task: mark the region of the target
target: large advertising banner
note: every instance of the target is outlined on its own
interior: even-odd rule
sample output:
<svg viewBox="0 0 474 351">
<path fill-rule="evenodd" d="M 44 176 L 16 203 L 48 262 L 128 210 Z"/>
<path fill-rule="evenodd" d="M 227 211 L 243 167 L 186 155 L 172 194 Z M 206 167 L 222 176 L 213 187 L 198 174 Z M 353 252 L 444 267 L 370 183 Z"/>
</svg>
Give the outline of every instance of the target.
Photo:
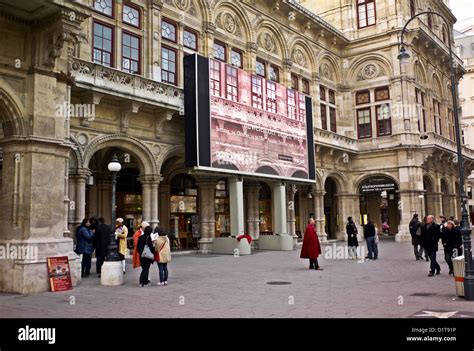
<svg viewBox="0 0 474 351">
<path fill-rule="evenodd" d="M 185 93 L 186 125 L 186 161 L 188 167 L 247 175 L 260 175 L 275 178 L 308 180 L 315 180 L 315 172 L 311 98 L 303 94 L 272 81 L 218 61 L 194 55 L 185 58 Z"/>
</svg>

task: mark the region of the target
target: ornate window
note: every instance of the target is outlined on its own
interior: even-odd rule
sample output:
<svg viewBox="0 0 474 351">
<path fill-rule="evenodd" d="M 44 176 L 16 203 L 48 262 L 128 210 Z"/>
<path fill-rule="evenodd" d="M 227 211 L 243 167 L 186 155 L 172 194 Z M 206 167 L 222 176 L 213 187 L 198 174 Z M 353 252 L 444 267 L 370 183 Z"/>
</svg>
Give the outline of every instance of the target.
<svg viewBox="0 0 474 351">
<path fill-rule="evenodd" d="M 185 28 L 183 34 L 183 46 L 192 50 L 197 51 L 198 49 L 198 37 L 196 32 L 192 30 Z"/>
<path fill-rule="evenodd" d="M 334 90 L 326 88 L 327 87 L 320 86 L 320 100 L 321 120 L 322 128 L 326 130 L 331 130 L 331 131 L 335 133 L 337 132 L 336 111 L 336 94 Z M 328 115 L 330 124 L 328 129 Z"/>
<path fill-rule="evenodd" d="M 223 62 L 226 62 L 226 50 L 225 45 L 219 42 L 215 41 L 214 42 L 214 58 Z"/>
<path fill-rule="evenodd" d="M 277 109 L 276 90 L 276 85 L 275 83 L 271 81 L 267 81 L 266 84 L 267 90 L 266 88 L 267 102 L 267 109 L 268 111 L 273 113 L 277 113 Z"/>
<path fill-rule="evenodd" d="M 305 95 L 300 93 L 298 93 L 298 106 L 299 120 L 301 121 L 305 121 L 306 119 L 306 104 Z"/>
<path fill-rule="evenodd" d="M 269 79 L 274 82 L 279 82 L 279 68 L 273 65 L 270 65 L 269 70 Z"/>
<path fill-rule="evenodd" d="M 357 0 L 358 27 L 358 28 L 362 28 L 374 25 L 376 24 L 376 13 L 375 0 Z"/>
<path fill-rule="evenodd" d="M 136 74 L 140 74 L 140 38 L 137 36 L 124 32 L 123 31 L 122 40 L 122 70 L 129 73 Z"/>
<path fill-rule="evenodd" d="M 163 38 L 169 40 L 176 43 L 177 41 L 177 25 L 172 22 L 166 19 L 162 19 L 161 32 L 162 39 Z"/>
<path fill-rule="evenodd" d="M 94 7 L 95 11 L 96 11 L 110 17 L 114 17 L 114 13 L 113 8 L 114 4 L 113 0 L 95 0 L 94 3 Z"/>
<path fill-rule="evenodd" d="M 263 88 L 262 86 L 263 80 L 261 77 L 253 75 L 252 78 L 252 106 L 256 108 L 263 109 Z"/>
<path fill-rule="evenodd" d="M 243 57 L 242 52 L 238 51 L 239 50 L 232 49 L 231 52 L 231 64 L 236 67 L 241 68 L 243 68 Z"/>
<path fill-rule="evenodd" d="M 140 10 L 136 7 L 130 4 L 126 3 L 123 5 L 123 9 L 122 20 L 123 22 L 138 28 L 140 28 L 141 24 Z"/>
<path fill-rule="evenodd" d="M 299 89 L 299 77 L 297 75 L 293 74 L 291 76 L 291 88 L 294 90 L 298 91 Z"/>
<path fill-rule="evenodd" d="M 266 67 L 265 62 L 264 62 L 259 59 L 257 59 L 256 64 L 256 74 L 261 77 L 266 78 Z"/>
<path fill-rule="evenodd" d="M 93 40 L 93 62 L 101 64 L 105 66 L 113 67 L 113 28 L 107 25 L 94 21 L 93 26 L 93 31 L 94 35 Z"/>
<path fill-rule="evenodd" d="M 296 95 L 297 93 L 295 90 L 287 89 L 287 102 L 288 114 L 288 118 L 292 119 L 296 119 L 297 115 Z"/>
<path fill-rule="evenodd" d="M 433 99 L 433 117 L 434 129 L 435 133 L 440 134 L 438 135 L 443 135 L 442 128 L 441 106 L 440 102 L 435 99 Z"/>
<path fill-rule="evenodd" d="M 415 88 L 416 100 L 417 106 L 418 124 L 418 128 L 419 132 L 425 132 L 427 131 L 426 116 L 425 95 L 422 91 L 417 88 Z"/>
<path fill-rule="evenodd" d="M 238 70 L 235 68 L 231 66 L 227 65 L 226 68 L 226 98 L 233 101 L 238 101 Z"/>
<path fill-rule="evenodd" d="M 310 82 L 306 79 L 302 79 L 302 92 L 305 94 L 309 95 L 310 93 Z"/>
<path fill-rule="evenodd" d="M 377 127 L 377 135 L 380 136 L 391 135 L 392 131 L 391 121 L 390 100 L 390 92 L 388 87 L 379 88 L 375 89 L 375 101 L 380 102 L 387 101 L 380 105 L 376 105 Z"/>
<path fill-rule="evenodd" d="M 371 113 L 371 112 L 370 108 L 365 108 L 363 109 L 358 109 L 357 112 L 358 134 L 359 139 L 370 138 L 372 137 Z"/>
<path fill-rule="evenodd" d="M 221 63 L 215 60 L 210 60 L 210 80 L 211 88 L 210 86 L 211 93 L 215 96 L 221 96 L 220 90 L 221 88 L 220 67 Z"/>
<path fill-rule="evenodd" d="M 161 55 L 161 62 L 162 82 L 168 83 L 176 85 L 177 83 L 177 50 L 164 46 L 162 46 Z"/>
</svg>

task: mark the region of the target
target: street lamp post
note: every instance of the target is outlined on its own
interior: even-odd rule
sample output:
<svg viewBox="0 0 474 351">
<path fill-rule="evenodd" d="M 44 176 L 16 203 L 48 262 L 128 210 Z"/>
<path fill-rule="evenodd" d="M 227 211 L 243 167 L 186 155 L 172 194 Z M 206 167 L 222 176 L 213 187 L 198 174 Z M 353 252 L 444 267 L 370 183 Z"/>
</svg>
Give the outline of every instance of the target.
<svg viewBox="0 0 474 351">
<path fill-rule="evenodd" d="M 107 255 L 104 263 L 102 267 L 101 281 L 101 285 L 114 286 L 123 284 L 123 268 L 118 253 L 118 248 L 115 237 L 116 203 L 116 184 L 117 174 L 121 169 L 121 165 L 118 160 L 116 155 L 114 155 L 111 161 L 108 165 L 108 169 L 112 174 L 111 220 L 112 224 L 110 230 L 110 241 L 107 250 Z"/>
<path fill-rule="evenodd" d="M 465 264 L 465 277 L 464 281 L 465 299 L 470 301 L 474 300 L 474 270 L 472 262 L 471 239 L 471 228 L 466 203 L 465 181 L 461 137 L 458 104 L 457 85 L 455 71 L 455 65 L 451 43 L 451 35 L 450 24 L 443 15 L 433 11 L 425 11 L 417 14 L 408 21 L 403 28 L 401 35 L 401 44 L 400 51 L 398 58 L 402 64 L 408 63 L 410 56 L 405 47 L 403 38 L 409 23 L 415 19 L 422 15 L 435 15 L 441 17 L 445 23 L 448 30 L 448 36 L 450 63 L 451 85 L 451 89 L 455 122 L 457 151 L 457 158 L 459 178 L 459 191 L 461 202 L 462 219 L 461 224 L 461 231 L 463 236 Z"/>
<path fill-rule="evenodd" d="M 108 246 L 107 251 L 106 261 L 120 261 L 118 253 L 118 247 L 116 242 L 115 233 L 116 208 L 116 192 L 117 174 L 121 169 L 121 164 L 119 163 L 116 155 L 113 155 L 112 159 L 108 165 L 108 169 L 112 174 L 112 187 L 111 210 L 111 226 L 110 241 Z"/>
</svg>

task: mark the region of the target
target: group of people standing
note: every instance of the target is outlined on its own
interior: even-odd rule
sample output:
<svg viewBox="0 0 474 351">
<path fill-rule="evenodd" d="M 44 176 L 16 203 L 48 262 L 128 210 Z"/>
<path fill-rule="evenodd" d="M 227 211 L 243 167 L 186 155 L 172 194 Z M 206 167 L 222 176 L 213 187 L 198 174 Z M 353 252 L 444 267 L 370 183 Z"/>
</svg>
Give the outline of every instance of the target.
<svg viewBox="0 0 474 351">
<path fill-rule="evenodd" d="M 115 239 L 117 243 L 117 249 L 119 258 L 122 264 L 122 268 L 124 275 L 126 272 L 126 257 L 129 251 L 127 244 L 128 230 L 122 218 L 117 218 L 114 231 L 112 231 L 111 227 L 105 224 L 105 219 L 101 217 L 98 220 L 94 218 L 85 218 L 76 230 L 76 243 L 75 250 L 76 254 L 82 255 L 81 268 L 81 277 L 90 277 L 92 256 L 95 250 L 96 258 L 96 271 L 100 279 L 101 275 L 101 269 L 102 265 L 105 261 L 111 238 L 111 234 L 115 233 Z M 157 285 L 168 285 L 168 273 L 167 264 L 171 259 L 171 251 L 169 239 L 165 231 L 158 227 L 154 230 L 148 223 L 144 221 L 133 235 L 133 245 L 134 243 L 132 262 L 133 268 L 141 267 L 142 270 L 139 281 L 140 286 L 150 286 L 149 271 L 152 264 L 156 261 L 158 265 L 159 273 L 159 282 Z"/>
<path fill-rule="evenodd" d="M 368 254 L 365 258 L 367 260 L 377 260 L 379 252 L 378 247 L 379 239 L 377 233 L 377 229 L 372 221 L 368 221 L 367 225 L 364 228 L 364 238 L 366 239 Z M 360 259 L 357 255 L 357 249 L 359 245 L 358 240 L 358 230 L 356 225 L 352 217 L 348 217 L 346 227 L 347 240 L 348 244 L 349 259 Z"/>
<path fill-rule="evenodd" d="M 459 223 L 452 216 L 448 221 L 445 216 L 440 216 L 441 223 L 437 224 L 433 215 L 429 215 L 424 218 L 422 223 L 419 219 L 418 214 L 414 214 L 409 226 L 410 233 L 412 237 L 412 243 L 416 260 L 423 260 L 423 253 L 424 253 L 426 261 L 430 261 L 430 270 L 428 276 L 432 277 L 441 273 L 441 268 L 437 261 L 437 255 L 440 238 L 444 249 L 445 260 L 449 268 L 449 275 L 454 275 L 454 272 L 452 259 L 457 256 L 462 254 L 462 249 L 463 241 Z"/>
</svg>

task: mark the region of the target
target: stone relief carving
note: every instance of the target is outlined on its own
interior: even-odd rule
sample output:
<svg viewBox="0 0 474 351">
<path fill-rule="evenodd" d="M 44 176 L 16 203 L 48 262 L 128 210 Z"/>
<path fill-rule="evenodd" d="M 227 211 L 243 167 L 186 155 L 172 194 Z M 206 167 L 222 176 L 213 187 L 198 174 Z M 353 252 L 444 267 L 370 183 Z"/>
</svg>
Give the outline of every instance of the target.
<svg viewBox="0 0 474 351">
<path fill-rule="evenodd" d="M 334 73 L 332 69 L 328 63 L 323 63 L 320 68 L 320 72 L 321 76 L 329 80 L 333 80 L 334 76 Z"/>
<path fill-rule="evenodd" d="M 305 67 L 307 67 L 307 61 L 305 56 L 302 50 L 300 49 L 295 49 L 293 52 L 292 58 L 294 62 L 300 66 Z"/>
<path fill-rule="evenodd" d="M 380 66 L 378 65 L 373 63 L 369 63 L 364 66 L 359 72 L 357 76 L 357 81 L 368 80 L 373 79 L 379 77 L 385 76 L 386 74 L 385 70 Z"/>
<path fill-rule="evenodd" d="M 260 42 L 260 46 L 264 48 L 266 51 L 276 53 L 276 47 L 275 42 L 271 34 L 267 32 L 261 34 L 259 42 Z"/>
<path fill-rule="evenodd" d="M 186 11 L 188 8 L 190 4 L 190 1 L 188 0 L 174 0 L 175 6 L 179 9 L 183 11 Z"/>
<path fill-rule="evenodd" d="M 232 34 L 236 31 L 236 22 L 234 18 L 231 14 L 227 13 L 226 12 L 223 16 L 222 20 L 223 28 L 228 32 Z"/>
</svg>

